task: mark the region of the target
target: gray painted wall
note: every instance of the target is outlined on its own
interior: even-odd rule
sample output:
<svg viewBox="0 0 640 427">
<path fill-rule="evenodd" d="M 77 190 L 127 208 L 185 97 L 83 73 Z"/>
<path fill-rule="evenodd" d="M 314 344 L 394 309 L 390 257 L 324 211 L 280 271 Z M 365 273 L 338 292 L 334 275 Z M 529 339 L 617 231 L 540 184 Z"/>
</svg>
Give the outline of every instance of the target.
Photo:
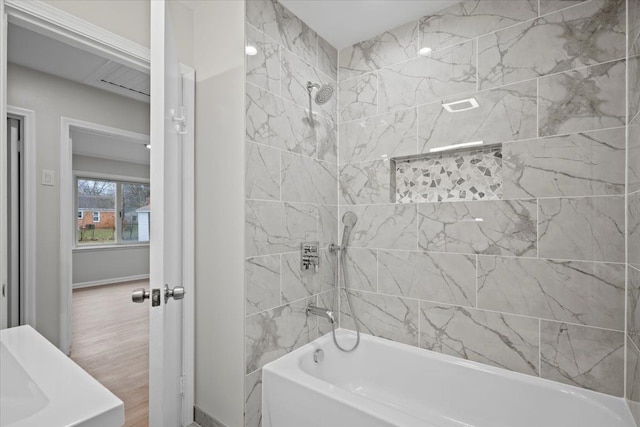
<svg viewBox="0 0 640 427">
<path fill-rule="evenodd" d="M 59 175 L 59 141 L 61 116 L 77 119 L 145 134 L 149 133 L 149 105 L 84 85 L 21 67 L 9 63 L 8 70 L 8 104 L 36 111 L 36 144 L 38 148 L 35 181 L 39 183 L 41 170 L 45 169 L 56 171 L 56 180 Z M 59 189 L 56 181 L 55 187 L 37 185 L 36 242 L 37 246 L 36 303 L 37 319 L 36 328 L 54 344 L 58 345 L 60 318 L 59 249 Z"/>
</svg>

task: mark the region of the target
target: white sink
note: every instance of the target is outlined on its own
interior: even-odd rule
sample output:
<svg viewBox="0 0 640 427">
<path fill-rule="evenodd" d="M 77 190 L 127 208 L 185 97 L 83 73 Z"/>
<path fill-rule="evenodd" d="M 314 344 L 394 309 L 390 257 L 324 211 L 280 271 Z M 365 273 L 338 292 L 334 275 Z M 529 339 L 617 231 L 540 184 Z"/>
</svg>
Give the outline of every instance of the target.
<svg viewBox="0 0 640 427">
<path fill-rule="evenodd" d="M 119 399 L 28 325 L 0 331 L 0 427 L 57 427 L 72 426 L 95 427 L 118 427 L 124 425 L 124 404 Z"/>
</svg>

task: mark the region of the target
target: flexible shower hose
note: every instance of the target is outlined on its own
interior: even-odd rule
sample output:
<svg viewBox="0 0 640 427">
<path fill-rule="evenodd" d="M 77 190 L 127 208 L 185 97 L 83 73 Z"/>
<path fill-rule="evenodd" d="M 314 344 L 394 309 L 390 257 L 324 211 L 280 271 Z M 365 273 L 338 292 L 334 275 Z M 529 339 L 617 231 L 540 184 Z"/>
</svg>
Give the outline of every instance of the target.
<svg viewBox="0 0 640 427">
<path fill-rule="evenodd" d="M 347 247 L 345 242 L 343 242 L 343 246 L 338 248 L 339 252 L 335 270 L 334 281 L 334 299 L 333 304 L 334 310 L 338 308 L 340 287 L 339 280 L 339 270 L 342 270 L 342 274 L 344 282 L 345 291 L 348 308 L 355 325 L 356 335 L 356 341 L 352 348 L 348 349 L 343 347 L 338 343 L 335 331 L 336 329 L 335 322 L 331 322 L 333 341 L 338 349 L 344 352 L 352 352 L 358 347 L 360 340 L 360 332 L 357 315 L 354 311 L 348 286 L 347 273 L 345 264 L 346 252 Z"/>
</svg>

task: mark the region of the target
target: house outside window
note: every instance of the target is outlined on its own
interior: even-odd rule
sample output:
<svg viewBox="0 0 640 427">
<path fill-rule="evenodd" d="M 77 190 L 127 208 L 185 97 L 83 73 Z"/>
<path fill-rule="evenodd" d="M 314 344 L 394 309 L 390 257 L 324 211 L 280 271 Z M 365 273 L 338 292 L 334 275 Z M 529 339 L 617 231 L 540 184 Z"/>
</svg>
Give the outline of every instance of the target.
<svg viewBox="0 0 640 427">
<path fill-rule="evenodd" d="M 94 211 L 93 214 L 93 222 L 95 223 L 99 223 L 100 221 L 100 213 L 99 211 L 97 212 Z"/>
</svg>

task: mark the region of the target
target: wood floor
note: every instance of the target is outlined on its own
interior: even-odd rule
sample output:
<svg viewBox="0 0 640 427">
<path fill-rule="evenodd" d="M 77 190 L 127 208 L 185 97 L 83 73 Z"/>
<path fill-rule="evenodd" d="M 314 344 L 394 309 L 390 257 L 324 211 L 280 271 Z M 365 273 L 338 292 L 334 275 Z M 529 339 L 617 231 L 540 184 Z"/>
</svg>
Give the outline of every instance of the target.
<svg viewBox="0 0 640 427">
<path fill-rule="evenodd" d="M 148 280 L 73 290 L 73 336 L 71 358 L 124 402 L 125 408 L 125 426 L 148 426 L 148 383 L 149 303 L 135 304 L 131 302 L 131 291 L 136 288 L 149 288 Z"/>
</svg>

